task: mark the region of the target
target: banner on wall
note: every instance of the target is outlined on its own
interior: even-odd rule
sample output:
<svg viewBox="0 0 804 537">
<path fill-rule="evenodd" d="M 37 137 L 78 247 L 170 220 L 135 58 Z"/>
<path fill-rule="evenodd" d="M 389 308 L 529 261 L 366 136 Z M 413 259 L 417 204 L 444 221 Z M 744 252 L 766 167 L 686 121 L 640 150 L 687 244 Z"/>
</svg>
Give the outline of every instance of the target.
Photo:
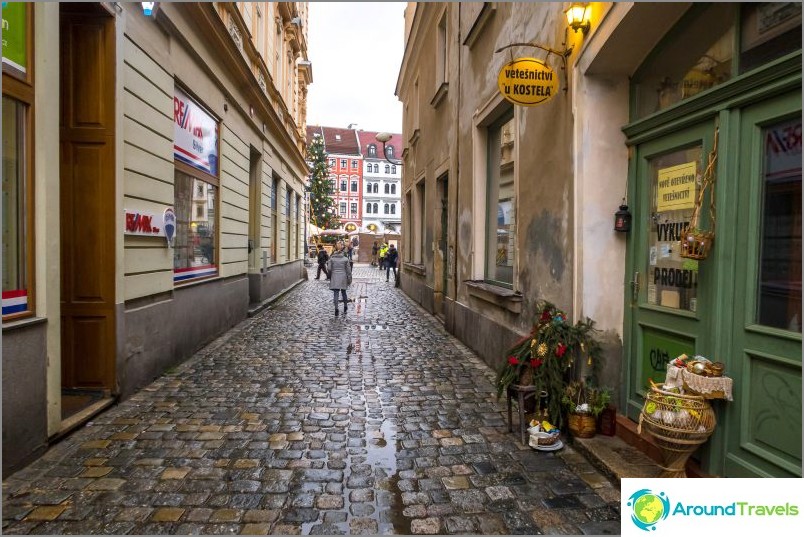
<svg viewBox="0 0 804 537">
<path fill-rule="evenodd" d="M 2 2 L 2 63 L 11 67 L 22 73 L 26 73 L 27 69 L 27 54 L 26 39 L 27 35 L 26 16 L 27 3 L 21 2 Z"/>
<path fill-rule="evenodd" d="M 174 91 L 174 158 L 191 166 L 212 175 L 217 175 L 218 169 L 218 124 L 215 118 L 206 112 L 179 88 L 175 86 Z"/>
</svg>

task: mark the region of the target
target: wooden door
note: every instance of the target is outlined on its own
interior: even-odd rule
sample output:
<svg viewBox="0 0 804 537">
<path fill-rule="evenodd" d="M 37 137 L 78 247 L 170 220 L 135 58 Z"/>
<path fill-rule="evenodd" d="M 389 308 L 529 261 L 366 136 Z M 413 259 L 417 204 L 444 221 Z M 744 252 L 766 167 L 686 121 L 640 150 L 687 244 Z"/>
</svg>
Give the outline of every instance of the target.
<svg viewBox="0 0 804 537">
<path fill-rule="evenodd" d="M 114 385 L 115 341 L 115 235 L 119 218 L 115 209 L 115 86 L 114 19 L 94 4 L 62 4 L 60 26 L 61 64 L 60 161 L 61 263 L 62 387 L 112 389 Z"/>
</svg>

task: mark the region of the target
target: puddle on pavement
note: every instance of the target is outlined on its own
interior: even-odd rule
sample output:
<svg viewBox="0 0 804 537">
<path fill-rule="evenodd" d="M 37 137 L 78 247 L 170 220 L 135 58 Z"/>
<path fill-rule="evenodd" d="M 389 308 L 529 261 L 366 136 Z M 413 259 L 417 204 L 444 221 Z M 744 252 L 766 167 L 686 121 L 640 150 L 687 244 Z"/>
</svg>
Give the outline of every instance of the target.
<svg viewBox="0 0 804 537">
<path fill-rule="evenodd" d="M 376 492 L 384 491 L 390 494 L 393 500 L 391 505 L 386 507 L 389 512 L 389 518 L 395 534 L 407 535 L 411 533 L 410 521 L 402 513 L 403 506 L 400 491 L 398 486 L 399 478 L 396 460 L 396 454 L 401 448 L 401 442 L 397 439 L 395 427 L 391 420 L 385 419 L 381 424 L 378 435 L 367 442 L 367 453 L 366 462 L 372 466 L 377 481 L 383 480 L 383 484 L 375 483 Z"/>
</svg>

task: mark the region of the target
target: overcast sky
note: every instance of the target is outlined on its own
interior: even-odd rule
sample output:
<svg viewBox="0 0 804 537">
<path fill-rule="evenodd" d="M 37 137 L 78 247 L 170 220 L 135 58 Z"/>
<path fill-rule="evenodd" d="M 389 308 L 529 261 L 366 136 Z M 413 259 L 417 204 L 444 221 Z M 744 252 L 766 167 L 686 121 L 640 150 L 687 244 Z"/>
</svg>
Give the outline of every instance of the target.
<svg viewBox="0 0 804 537">
<path fill-rule="evenodd" d="M 394 93 L 404 49 L 404 2 L 354 2 L 336 3 L 312 1 L 309 5 L 308 54 L 313 67 L 313 83 L 309 88 L 308 99 L 307 124 L 346 128 L 352 122 L 360 129 L 401 133 L 402 117 L 402 106 Z"/>
</svg>

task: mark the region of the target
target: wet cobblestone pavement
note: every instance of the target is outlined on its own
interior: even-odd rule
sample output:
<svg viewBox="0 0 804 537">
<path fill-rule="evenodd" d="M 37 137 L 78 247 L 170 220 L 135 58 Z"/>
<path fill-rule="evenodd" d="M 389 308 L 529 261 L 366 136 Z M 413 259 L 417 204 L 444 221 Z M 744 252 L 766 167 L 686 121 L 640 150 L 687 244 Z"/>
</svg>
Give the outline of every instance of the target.
<svg viewBox="0 0 804 537">
<path fill-rule="evenodd" d="M 558 452 L 537 452 L 519 443 L 518 434 L 508 433 L 503 403 L 493 393 L 494 372 L 374 269 L 357 265 L 350 296 L 364 296 L 336 319 L 327 283 L 310 277 L 267 310 L 242 323 L 178 367 L 53 447 L 40 459 L 3 482 L 3 534 L 21 534 L 619 534 L 619 491 L 568 445 Z"/>
</svg>

